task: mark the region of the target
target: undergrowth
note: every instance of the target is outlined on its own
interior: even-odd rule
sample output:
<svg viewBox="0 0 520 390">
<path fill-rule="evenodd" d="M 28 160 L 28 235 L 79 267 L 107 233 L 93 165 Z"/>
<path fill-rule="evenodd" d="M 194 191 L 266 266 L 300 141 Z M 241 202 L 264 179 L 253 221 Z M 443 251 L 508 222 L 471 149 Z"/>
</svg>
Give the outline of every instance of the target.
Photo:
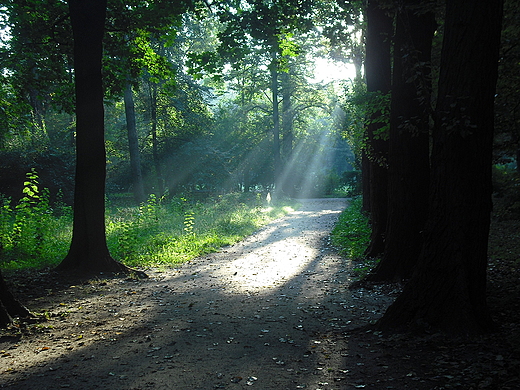
<svg viewBox="0 0 520 390">
<path fill-rule="evenodd" d="M 157 197 L 151 194 L 147 201 L 138 207 L 121 206 L 113 202 L 107 204 L 106 220 L 107 244 L 114 258 L 132 267 L 167 266 L 177 264 L 201 255 L 216 251 L 223 246 L 230 245 L 251 234 L 260 227 L 292 210 L 293 203 L 288 200 L 268 203 L 257 193 L 242 193 L 225 195 L 203 202 L 192 202 L 186 197 Z M 48 191 L 38 189 L 38 175 L 33 170 L 27 176 L 23 191 L 24 196 L 15 206 L 10 199 L 0 196 L 0 267 L 6 269 L 40 268 L 57 265 L 67 255 L 72 235 L 72 208 L 63 204 L 50 205 Z"/>
<path fill-rule="evenodd" d="M 49 193 L 47 189 L 40 189 L 38 185 L 38 175 L 34 169 L 26 175 L 22 198 L 14 205 L 10 199 L 0 195 L 0 267 L 12 269 L 30 268 L 35 266 L 40 267 L 56 264 L 66 255 L 70 243 L 72 227 L 72 209 L 59 201 L 51 205 L 49 199 Z"/>
<path fill-rule="evenodd" d="M 340 216 L 332 232 L 332 241 L 333 245 L 339 248 L 340 253 L 354 260 L 361 260 L 370 240 L 370 229 L 367 216 L 362 213 L 362 201 L 361 197 L 354 197 L 349 206 L 344 210 Z"/>
</svg>

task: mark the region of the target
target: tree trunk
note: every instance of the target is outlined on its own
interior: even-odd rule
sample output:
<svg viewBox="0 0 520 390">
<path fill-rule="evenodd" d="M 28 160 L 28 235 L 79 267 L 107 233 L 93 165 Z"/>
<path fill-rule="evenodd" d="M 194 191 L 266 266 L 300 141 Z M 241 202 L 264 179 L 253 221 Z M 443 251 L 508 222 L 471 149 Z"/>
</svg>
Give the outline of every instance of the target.
<svg viewBox="0 0 520 390">
<path fill-rule="evenodd" d="M 141 203 L 146 201 L 143 182 L 141 167 L 140 155 L 137 130 L 136 124 L 135 111 L 131 82 L 127 82 L 125 87 L 124 96 L 125 110 L 127 126 L 131 172 L 132 176 L 134 197 L 137 203 Z"/>
<path fill-rule="evenodd" d="M 102 61 L 102 43 L 106 10 L 106 0 L 94 0 L 87 2 L 76 0 L 68 0 L 74 39 L 74 54 L 76 109 L 76 163 L 73 234 L 72 241 L 68 254 L 58 267 L 59 270 L 92 273 L 101 271 L 116 272 L 127 271 L 126 267 L 112 259 L 106 244 L 105 219 L 105 206 L 104 201 L 105 193 L 106 159 L 104 139 L 104 111 L 101 67 Z"/>
<path fill-rule="evenodd" d="M 281 77 L 282 107 L 282 111 L 281 115 L 282 121 L 281 125 L 282 131 L 282 148 L 281 146 L 283 166 L 282 168 L 283 174 L 283 182 L 281 183 L 282 191 L 289 196 L 295 196 L 294 183 L 292 179 L 292 166 L 291 162 L 294 139 L 293 127 L 294 117 L 294 111 L 292 105 L 292 98 L 293 89 L 291 85 L 291 74 L 288 72 L 282 72 Z"/>
<path fill-rule="evenodd" d="M 387 166 L 388 142 L 386 138 L 376 135 L 383 125 L 375 121 L 367 126 L 367 155 L 370 161 L 370 205 L 372 233 L 369 247 L 366 253 L 367 257 L 378 257 L 384 250 L 384 237 L 387 220 Z M 391 83 L 391 56 L 390 52 L 392 31 L 393 27 L 392 20 L 383 9 L 379 8 L 379 1 L 369 0 L 367 10 L 366 65 L 365 63 L 367 87 L 368 93 L 378 93 L 385 94 L 390 91 Z M 377 117 L 380 113 L 375 113 L 373 117 Z"/>
<path fill-rule="evenodd" d="M 150 97 L 151 125 L 152 125 L 151 131 L 152 139 L 152 149 L 154 165 L 157 183 L 157 188 L 155 192 L 158 196 L 162 196 L 165 190 L 165 186 L 160 162 L 158 141 L 157 132 L 157 84 L 152 82 L 149 83 Z"/>
<path fill-rule="evenodd" d="M 425 232 L 425 243 L 414 275 L 401 294 L 379 322 L 379 327 L 383 329 L 405 327 L 416 325 L 427 326 L 454 333 L 478 333 L 491 330 L 493 325 L 486 303 L 486 284 L 487 248 L 491 206 L 491 172 L 494 117 L 493 110 L 501 26 L 502 1 L 485 1 L 451 0 L 446 2 L 446 15 L 439 84 L 439 94 L 436 108 L 432 155 L 430 212 Z"/>
<path fill-rule="evenodd" d="M 362 210 L 366 213 L 370 213 L 370 167 L 371 165 L 365 151 L 363 149 L 361 160 L 361 169 L 362 191 Z"/>
<path fill-rule="evenodd" d="M 278 182 L 281 176 L 281 164 L 280 141 L 280 123 L 279 112 L 278 89 L 278 73 L 276 55 L 276 51 L 273 55 L 273 59 L 270 66 L 271 79 L 272 99 L 273 136 L 273 161 L 274 165 L 273 170 L 273 183 L 275 187 L 275 192 L 281 191 L 281 183 Z"/>
<path fill-rule="evenodd" d="M 13 318 L 18 317 L 32 317 L 31 313 L 20 303 L 16 300 L 9 290 L 2 275 L 0 270 L 0 328 L 4 328 L 11 323 Z"/>
<path fill-rule="evenodd" d="M 396 32 L 394 40 L 394 59 L 392 91 L 388 167 L 388 219 L 386 229 L 384 253 L 377 267 L 366 279 L 373 281 L 398 281 L 410 278 L 420 253 L 422 241 L 422 233 L 427 216 L 429 177 L 429 132 L 431 81 L 431 72 L 430 65 L 433 34 L 435 29 L 435 15 L 430 12 L 423 13 L 418 7 L 418 0 L 404 1 L 404 7 L 399 9 L 396 20 Z"/>
<path fill-rule="evenodd" d="M 290 161 L 292 153 L 294 140 L 293 127 L 293 122 L 292 97 L 293 90 L 291 87 L 291 73 L 283 72 L 281 76 L 282 86 L 282 144 L 283 160 L 286 162 Z"/>
</svg>

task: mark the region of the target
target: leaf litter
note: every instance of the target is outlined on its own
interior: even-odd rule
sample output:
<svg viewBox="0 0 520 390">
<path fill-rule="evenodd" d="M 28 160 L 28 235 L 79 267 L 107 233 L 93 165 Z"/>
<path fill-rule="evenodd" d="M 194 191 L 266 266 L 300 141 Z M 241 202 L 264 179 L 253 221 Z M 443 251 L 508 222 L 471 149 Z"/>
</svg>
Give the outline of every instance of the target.
<svg viewBox="0 0 520 390">
<path fill-rule="evenodd" d="M 399 286 L 376 286 L 349 291 L 351 262 L 339 256 L 331 245 L 328 235 L 339 213 L 346 206 L 345 199 L 303 200 L 300 210 L 272 223 L 241 243 L 217 253 L 200 258 L 172 270 L 146 270 L 150 277 L 146 280 L 118 279 L 105 276 L 99 281 L 67 281 L 52 272 L 40 273 L 38 283 L 22 291 L 13 289 L 32 310 L 50 311 L 49 322 L 5 331 L 0 336 L 0 387 L 14 389 L 90 388 L 135 390 L 144 389 L 305 389 L 322 390 L 363 388 L 380 389 L 512 389 L 519 388 L 519 357 L 500 336 L 486 336 L 479 340 L 453 340 L 441 335 L 390 335 L 374 332 L 365 326 L 378 319 L 399 293 Z M 26 274 L 23 283 L 29 286 L 31 275 Z"/>
</svg>

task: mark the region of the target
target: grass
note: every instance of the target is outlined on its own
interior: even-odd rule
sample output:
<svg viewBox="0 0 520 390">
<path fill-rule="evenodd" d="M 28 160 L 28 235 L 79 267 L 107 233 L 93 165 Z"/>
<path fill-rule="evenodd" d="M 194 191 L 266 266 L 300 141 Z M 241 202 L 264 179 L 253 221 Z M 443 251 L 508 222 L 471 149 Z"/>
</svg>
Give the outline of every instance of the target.
<svg viewBox="0 0 520 390">
<path fill-rule="evenodd" d="M 355 197 L 351 202 L 348 208 L 345 209 L 340 216 L 332 232 L 332 241 L 335 246 L 339 248 L 341 254 L 355 260 L 361 260 L 370 240 L 370 230 L 368 217 L 362 213 L 362 201 L 361 197 Z"/>
<path fill-rule="evenodd" d="M 114 258 L 132 267 L 173 266 L 202 255 L 219 250 L 223 246 L 230 245 L 244 238 L 271 221 L 291 211 L 295 203 L 289 200 L 274 202 L 268 205 L 257 193 L 226 194 L 203 202 L 191 202 L 188 198 L 178 197 L 159 199 L 152 195 L 146 203 L 138 207 L 125 206 L 116 202 L 108 202 L 106 216 L 107 245 Z M 2 198 L 0 213 L 0 268 L 13 270 L 56 266 L 67 254 L 72 234 L 72 209 L 66 205 L 50 207 L 48 197 L 44 191 L 38 192 L 36 176 L 31 181 L 26 182 L 25 198 L 13 206 L 8 199 Z"/>
</svg>

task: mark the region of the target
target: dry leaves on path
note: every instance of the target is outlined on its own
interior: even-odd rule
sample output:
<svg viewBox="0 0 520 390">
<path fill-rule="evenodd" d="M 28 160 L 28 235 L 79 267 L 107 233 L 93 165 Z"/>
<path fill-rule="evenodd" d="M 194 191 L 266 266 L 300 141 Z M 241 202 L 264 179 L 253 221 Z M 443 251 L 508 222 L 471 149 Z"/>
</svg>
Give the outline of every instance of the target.
<svg viewBox="0 0 520 390">
<path fill-rule="evenodd" d="M 440 388 L 450 381 L 452 359 L 444 358 L 442 348 L 434 355 L 429 354 L 436 340 L 427 339 L 416 345 L 405 337 L 385 337 L 360 328 L 379 318 L 395 297 L 396 290 L 375 286 L 370 289 L 348 290 L 350 261 L 339 256 L 330 245 L 329 234 L 339 214 L 347 206 L 344 199 L 303 200 L 301 209 L 276 221 L 242 242 L 169 271 L 148 270 L 150 276 L 147 280 L 109 279 L 72 284 L 60 289 L 62 281 L 54 279 L 55 286 L 47 286 L 46 294 L 35 294 L 26 302 L 29 307 L 49 310 L 50 320 L 32 328 L 23 337 L 6 333 L 0 339 L 0 387 L 12 389 L 176 389 L 306 389 L 321 390 L 367 388 L 426 389 Z M 42 285 L 52 280 L 41 275 Z M 498 356 L 493 350 L 485 356 Z"/>
</svg>

